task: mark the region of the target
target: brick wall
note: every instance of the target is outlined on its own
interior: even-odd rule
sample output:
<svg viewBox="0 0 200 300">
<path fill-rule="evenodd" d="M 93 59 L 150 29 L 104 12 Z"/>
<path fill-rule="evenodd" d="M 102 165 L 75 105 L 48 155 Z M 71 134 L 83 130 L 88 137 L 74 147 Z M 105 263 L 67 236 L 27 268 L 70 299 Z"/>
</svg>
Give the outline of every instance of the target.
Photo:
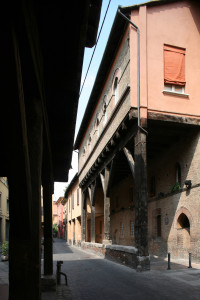
<svg viewBox="0 0 200 300">
<path fill-rule="evenodd" d="M 79 169 L 80 175 L 79 180 L 81 181 L 84 177 L 87 172 L 103 149 L 127 113 L 130 107 L 130 99 L 129 94 L 126 98 L 125 101 L 113 120 L 110 125 L 101 137 L 102 132 L 105 126 L 105 113 L 104 106 L 106 101 L 106 115 L 107 122 L 112 114 L 115 106 L 114 103 L 115 99 L 114 98 L 113 84 L 117 71 L 117 75 L 119 80 L 119 99 L 121 95 L 122 95 L 130 81 L 130 68 L 129 63 L 130 59 L 129 46 L 129 34 L 128 32 L 122 42 L 121 46 L 110 72 L 108 79 L 104 87 L 96 108 L 96 110 L 92 117 L 89 127 L 87 131 L 80 149 L 79 150 Z M 98 146 L 88 161 L 87 160 L 93 149 L 98 139 L 99 139 Z M 99 124 L 97 129 L 96 122 L 97 117 L 98 115 Z M 84 164 L 87 161 L 87 165 L 81 173 Z"/>
</svg>

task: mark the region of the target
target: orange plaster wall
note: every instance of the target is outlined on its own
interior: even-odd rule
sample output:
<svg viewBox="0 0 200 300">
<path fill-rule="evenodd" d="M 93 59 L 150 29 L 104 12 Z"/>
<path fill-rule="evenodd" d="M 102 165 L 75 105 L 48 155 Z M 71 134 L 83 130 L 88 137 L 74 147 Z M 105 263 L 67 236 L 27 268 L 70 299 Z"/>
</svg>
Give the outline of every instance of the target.
<svg viewBox="0 0 200 300">
<path fill-rule="evenodd" d="M 199 53 L 200 45 L 200 21 L 198 17 L 199 13 L 196 8 L 192 7 L 188 1 L 173 3 L 158 6 L 148 7 L 146 12 L 146 7 L 140 7 L 139 11 L 133 11 L 131 17 L 132 22 L 139 26 L 140 30 L 140 60 L 141 88 L 140 99 L 143 113 L 145 105 L 148 105 L 148 110 L 152 110 L 160 112 L 178 113 L 184 115 L 197 115 L 200 108 L 200 104 L 199 100 L 200 96 L 199 80 L 200 76 L 200 57 Z M 185 48 L 186 52 L 185 62 L 186 64 L 185 70 L 186 82 L 185 93 L 189 94 L 189 97 L 185 98 L 181 96 L 163 94 L 164 82 L 164 73 L 163 48 L 164 44 L 172 45 Z M 137 38 L 136 32 L 132 27 L 131 32 L 131 106 L 137 106 L 137 89 L 136 85 L 137 81 L 137 66 L 136 62 L 137 52 L 136 46 Z"/>
</svg>

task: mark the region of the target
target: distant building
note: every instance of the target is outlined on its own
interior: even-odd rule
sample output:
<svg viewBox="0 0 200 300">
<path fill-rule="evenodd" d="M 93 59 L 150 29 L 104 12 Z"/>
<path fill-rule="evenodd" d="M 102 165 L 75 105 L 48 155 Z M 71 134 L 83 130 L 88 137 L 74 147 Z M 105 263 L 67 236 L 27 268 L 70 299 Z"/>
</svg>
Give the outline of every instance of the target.
<svg viewBox="0 0 200 300">
<path fill-rule="evenodd" d="M 9 193 L 7 179 L 6 177 L 0 177 L 0 242 L 2 243 L 9 240 Z"/>
<path fill-rule="evenodd" d="M 60 198 L 56 201 L 57 209 L 57 220 L 58 232 L 58 236 L 59 238 L 63 238 L 64 237 L 63 232 L 63 208 L 62 201 L 64 197 L 58 197 Z"/>
<path fill-rule="evenodd" d="M 57 206 L 56 201 L 53 201 L 53 223 L 52 221 L 53 225 L 58 223 L 57 216 L 58 218 L 58 215 L 57 208 L 58 210 Z"/>
<path fill-rule="evenodd" d="M 72 180 L 67 188 L 65 193 L 65 197 L 63 201 L 64 209 L 66 213 L 67 217 L 66 216 L 67 226 L 67 241 L 69 244 L 81 246 L 81 208 L 82 204 L 81 197 L 81 189 L 79 188 L 78 175 L 77 173 Z"/>
</svg>

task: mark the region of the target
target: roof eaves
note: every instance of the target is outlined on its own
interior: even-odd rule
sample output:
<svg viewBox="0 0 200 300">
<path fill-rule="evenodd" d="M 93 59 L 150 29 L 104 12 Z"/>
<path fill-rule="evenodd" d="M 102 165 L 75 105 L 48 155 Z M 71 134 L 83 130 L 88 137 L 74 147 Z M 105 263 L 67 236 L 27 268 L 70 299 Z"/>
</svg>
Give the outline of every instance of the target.
<svg viewBox="0 0 200 300">
<path fill-rule="evenodd" d="M 78 178 L 78 173 L 76 173 L 68 186 L 65 192 L 64 197 L 65 198 L 67 198 L 70 191 L 73 186 L 77 180 Z"/>
</svg>

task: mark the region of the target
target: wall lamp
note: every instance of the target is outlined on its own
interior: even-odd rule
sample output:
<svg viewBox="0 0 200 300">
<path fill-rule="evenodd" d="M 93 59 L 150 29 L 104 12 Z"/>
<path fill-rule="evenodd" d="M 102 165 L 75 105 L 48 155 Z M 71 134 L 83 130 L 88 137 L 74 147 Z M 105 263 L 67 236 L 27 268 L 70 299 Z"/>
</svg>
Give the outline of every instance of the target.
<svg viewBox="0 0 200 300">
<path fill-rule="evenodd" d="M 192 185 L 192 181 L 190 180 L 186 180 L 185 183 L 187 189 L 190 189 Z"/>
</svg>

